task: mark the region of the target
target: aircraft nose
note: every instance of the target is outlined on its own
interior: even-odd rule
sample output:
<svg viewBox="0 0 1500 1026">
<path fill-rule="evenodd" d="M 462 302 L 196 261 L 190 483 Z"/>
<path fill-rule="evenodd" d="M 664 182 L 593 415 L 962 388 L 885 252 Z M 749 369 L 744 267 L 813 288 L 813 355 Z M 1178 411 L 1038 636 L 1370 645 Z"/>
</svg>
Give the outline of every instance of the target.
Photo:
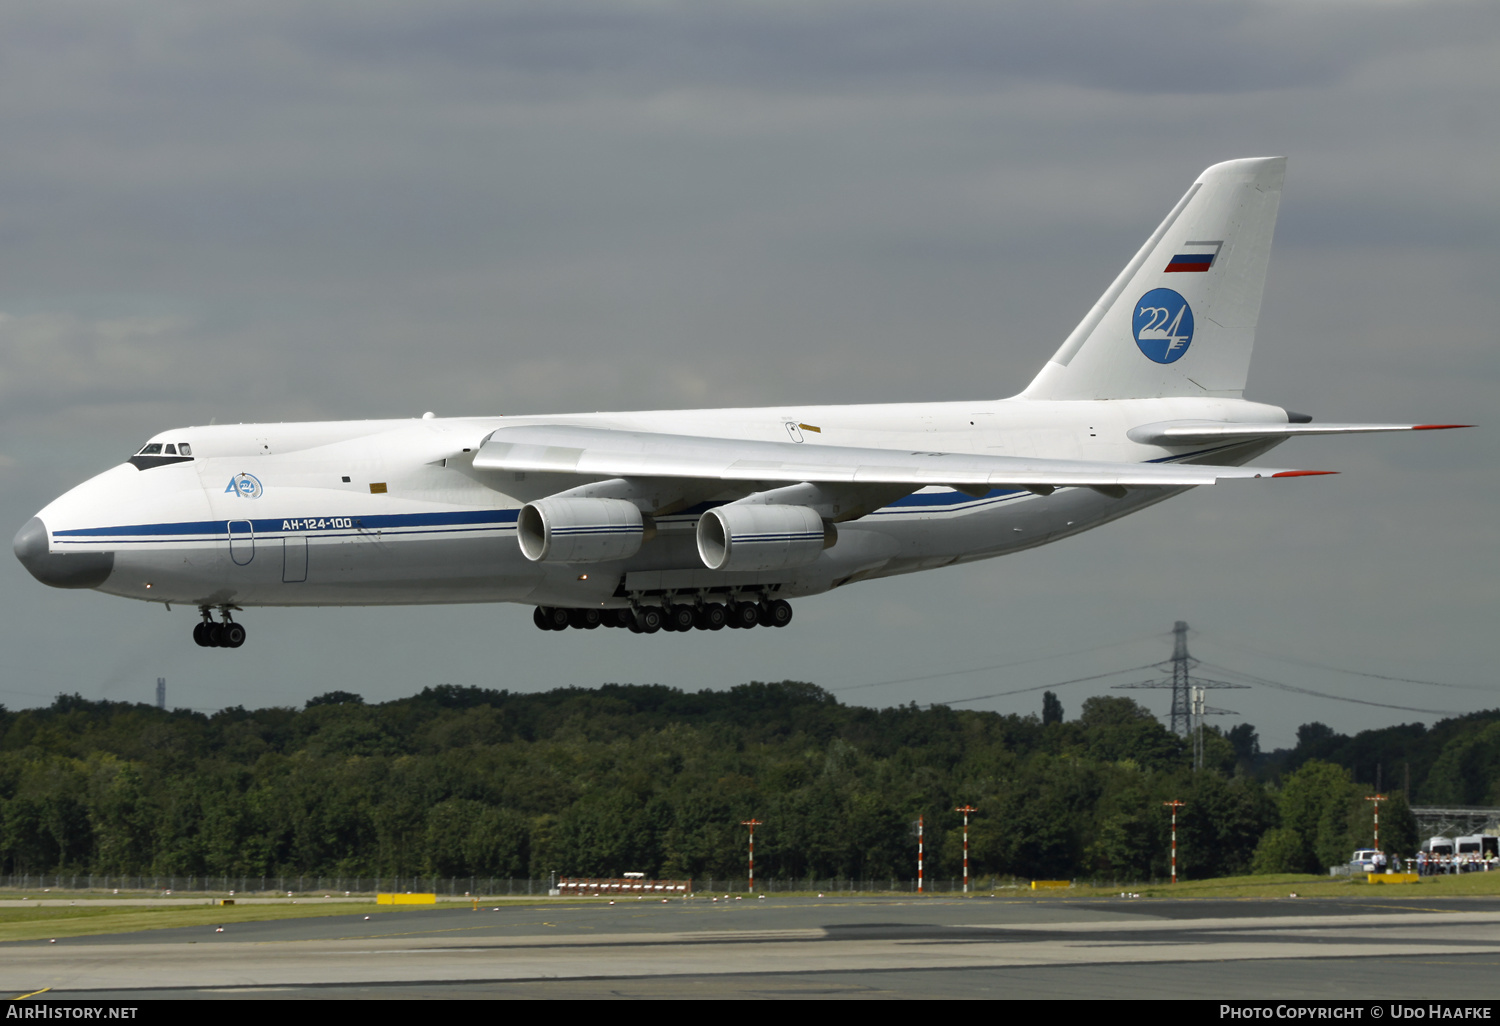
<svg viewBox="0 0 1500 1026">
<path fill-rule="evenodd" d="M 16 535 L 13 542 L 13 550 L 18 560 L 36 579 L 47 585 L 60 588 L 96 588 L 108 578 L 114 567 L 114 552 L 50 553 L 47 528 L 40 518 L 34 516 Z"/>
</svg>

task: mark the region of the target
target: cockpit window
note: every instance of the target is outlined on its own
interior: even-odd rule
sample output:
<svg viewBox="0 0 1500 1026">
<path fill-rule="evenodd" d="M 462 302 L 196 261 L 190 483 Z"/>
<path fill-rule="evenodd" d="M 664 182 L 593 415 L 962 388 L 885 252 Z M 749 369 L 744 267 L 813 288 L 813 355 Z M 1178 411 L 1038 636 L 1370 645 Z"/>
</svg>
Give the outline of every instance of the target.
<svg viewBox="0 0 1500 1026">
<path fill-rule="evenodd" d="M 150 443 L 145 445 L 127 461 L 140 470 L 144 470 L 192 461 L 191 446 L 186 443 Z"/>
</svg>

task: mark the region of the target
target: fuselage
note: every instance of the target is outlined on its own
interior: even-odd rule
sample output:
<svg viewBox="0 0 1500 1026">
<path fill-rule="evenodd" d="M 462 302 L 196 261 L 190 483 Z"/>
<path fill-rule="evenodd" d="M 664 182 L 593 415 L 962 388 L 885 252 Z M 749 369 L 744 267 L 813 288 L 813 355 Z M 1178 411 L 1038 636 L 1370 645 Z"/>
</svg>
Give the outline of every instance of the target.
<svg viewBox="0 0 1500 1026">
<path fill-rule="evenodd" d="M 1285 424 L 1288 414 L 1277 407 L 1218 397 L 1090 401 L 999 400 L 978 402 L 601 413 L 538 417 L 492 417 L 204 426 L 161 431 L 138 456 L 78 486 L 41 510 L 17 540 L 17 554 L 42 581 L 148 601 L 214 607 L 512 602 L 571 608 L 666 604 L 681 596 L 810 595 L 848 583 L 998 556 L 1075 534 L 1155 503 L 1181 489 L 1141 488 L 1116 497 L 1088 488 L 1061 488 L 1049 495 L 1000 488 L 976 495 L 942 486 L 924 487 L 838 526 L 836 541 L 808 565 L 769 571 L 712 571 L 703 565 L 693 539 L 703 510 L 741 497 L 754 485 L 729 489 L 655 519 L 655 534 L 628 560 L 583 564 L 531 562 L 516 543 L 517 513 L 523 505 L 579 483 L 556 476 L 476 470 L 473 457 L 491 431 L 524 424 L 572 425 L 743 440 L 1136 463 L 1188 462 L 1239 465 L 1274 446 L 1275 441 L 1172 447 L 1140 444 L 1126 434 L 1139 425 L 1178 420 Z"/>
</svg>

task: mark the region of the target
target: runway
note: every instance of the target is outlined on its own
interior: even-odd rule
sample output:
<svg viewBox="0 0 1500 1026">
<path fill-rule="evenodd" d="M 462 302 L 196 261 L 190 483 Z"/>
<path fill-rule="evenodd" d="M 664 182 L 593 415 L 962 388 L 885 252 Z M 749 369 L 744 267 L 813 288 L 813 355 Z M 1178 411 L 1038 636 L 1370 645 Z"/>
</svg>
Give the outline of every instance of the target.
<svg viewBox="0 0 1500 1026">
<path fill-rule="evenodd" d="M 414 909 L 373 916 L 352 915 L 190 928 L 0 945 L 0 987 L 14 995 L 52 988 L 46 996 L 67 999 L 193 998 L 760 997 L 992 997 L 1281 999 L 1488 999 L 1500 992 L 1500 899 L 1071 900 L 975 898 L 880 898 L 634 901 L 558 900 L 545 906 Z"/>
</svg>

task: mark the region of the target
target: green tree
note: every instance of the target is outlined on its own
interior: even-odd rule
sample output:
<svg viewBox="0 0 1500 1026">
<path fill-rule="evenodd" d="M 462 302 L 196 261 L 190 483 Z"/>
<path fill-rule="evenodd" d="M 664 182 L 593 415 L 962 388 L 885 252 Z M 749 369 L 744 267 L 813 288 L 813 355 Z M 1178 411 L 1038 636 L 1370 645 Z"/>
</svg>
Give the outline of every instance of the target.
<svg viewBox="0 0 1500 1026">
<path fill-rule="evenodd" d="M 1261 838 L 1255 850 L 1252 861 L 1252 872 L 1259 875 L 1317 872 L 1317 862 L 1300 832 L 1290 828 L 1282 827 L 1268 830 Z"/>
<path fill-rule="evenodd" d="M 1046 725 L 1063 722 L 1064 714 L 1061 702 L 1053 692 L 1045 691 L 1043 695 L 1043 701 L 1042 724 Z"/>
<path fill-rule="evenodd" d="M 1350 835 L 1350 817 L 1359 797 L 1348 769 L 1319 760 L 1311 760 L 1283 779 L 1279 801 L 1282 826 L 1296 831 L 1321 869 L 1346 862 L 1357 843 Z"/>
</svg>

